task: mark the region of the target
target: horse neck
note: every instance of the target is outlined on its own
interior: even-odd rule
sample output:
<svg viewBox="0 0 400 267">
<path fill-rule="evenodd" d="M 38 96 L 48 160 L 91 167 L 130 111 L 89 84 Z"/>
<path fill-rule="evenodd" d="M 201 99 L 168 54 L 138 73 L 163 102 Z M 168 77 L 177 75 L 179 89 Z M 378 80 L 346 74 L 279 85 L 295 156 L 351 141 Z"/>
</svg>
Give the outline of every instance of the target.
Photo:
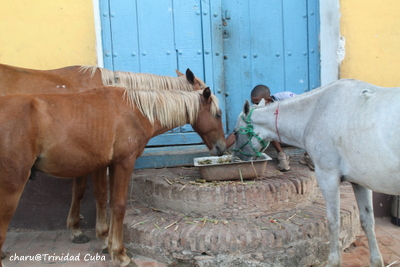
<svg viewBox="0 0 400 267">
<path fill-rule="evenodd" d="M 151 134 L 151 138 L 152 138 L 159 135 L 178 127 L 182 126 L 186 124 L 190 124 L 189 119 L 188 120 L 187 118 L 186 123 L 178 123 L 178 122 L 167 126 L 163 126 L 160 122 L 159 120 L 155 120 L 152 124 L 149 120 L 149 122 L 152 128 Z"/>
<path fill-rule="evenodd" d="M 177 127 L 183 126 L 185 124 L 177 124 L 173 126 L 162 126 L 160 122 L 157 119 L 152 125 L 151 138 L 152 138 L 159 135 L 171 130 Z"/>
<path fill-rule="evenodd" d="M 313 112 L 313 99 L 309 98 L 305 101 L 300 101 L 301 96 L 297 96 L 293 98 L 269 104 L 264 108 L 256 109 L 254 114 L 255 122 L 261 126 L 265 131 L 263 138 L 267 140 L 273 140 L 302 148 L 304 148 L 304 133 L 310 118 Z"/>
</svg>

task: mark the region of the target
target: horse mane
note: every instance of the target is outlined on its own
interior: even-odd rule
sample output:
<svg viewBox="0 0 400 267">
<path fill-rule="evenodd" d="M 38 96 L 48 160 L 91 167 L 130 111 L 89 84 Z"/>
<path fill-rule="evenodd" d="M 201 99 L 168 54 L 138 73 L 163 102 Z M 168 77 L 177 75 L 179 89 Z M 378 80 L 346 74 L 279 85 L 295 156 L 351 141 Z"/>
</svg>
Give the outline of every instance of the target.
<svg viewBox="0 0 400 267">
<path fill-rule="evenodd" d="M 89 71 L 92 78 L 98 68 L 101 73 L 102 82 L 104 86 L 118 86 L 126 88 L 132 90 L 140 89 L 141 90 L 152 90 L 150 89 L 159 90 L 172 90 L 193 91 L 194 89 L 193 85 L 186 80 L 186 76 L 182 76 L 176 77 L 166 76 L 144 73 L 138 73 L 118 71 L 113 71 L 95 66 L 81 66 L 79 70 L 83 73 Z"/>
<path fill-rule="evenodd" d="M 157 119 L 163 127 L 174 127 L 188 123 L 193 124 L 197 119 L 200 108 L 201 98 L 202 91 L 194 91 L 190 92 L 175 90 L 164 91 L 158 90 L 131 90 L 125 89 L 124 97 L 133 105 L 137 107 L 146 118 L 153 124 Z M 216 115 L 219 109 L 218 106 L 218 100 L 216 96 L 212 94 L 211 99 L 211 114 Z"/>
</svg>

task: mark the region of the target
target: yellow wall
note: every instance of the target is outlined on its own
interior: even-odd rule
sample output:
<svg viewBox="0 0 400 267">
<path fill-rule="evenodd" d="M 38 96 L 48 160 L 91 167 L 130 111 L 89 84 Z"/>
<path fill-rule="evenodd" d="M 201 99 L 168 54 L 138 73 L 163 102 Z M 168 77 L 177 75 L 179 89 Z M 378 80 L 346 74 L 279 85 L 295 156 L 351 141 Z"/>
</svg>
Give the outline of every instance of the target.
<svg viewBox="0 0 400 267">
<path fill-rule="evenodd" d="M 346 38 L 346 43 L 345 48 L 346 54 L 340 68 L 341 78 L 353 78 L 362 80 L 379 86 L 394 87 L 400 87 L 400 73 L 399 69 L 400 63 L 400 1 L 396 0 L 389 0 L 385 1 L 377 0 L 367 0 L 363 1 L 355 0 L 341 0 L 340 3 L 342 16 L 341 19 L 341 35 Z"/>
<path fill-rule="evenodd" d="M 94 65 L 97 63 L 96 52 L 96 38 L 95 33 L 92 0 L 42 0 L 38 1 L 28 0 L 2 0 L 0 11 L 0 63 L 30 68 L 43 69 L 48 69 L 72 65 Z"/>
<path fill-rule="evenodd" d="M 96 40 L 93 14 L 92 0 L 42 0 L 38 1 L 26 0 L 2 0 L 0 11 L 0 63 L 39 69 L 48 69 L 71 65 L 97 65 L 96 48 Z M 397 68 L 400 64 L 400 0 L 388 0 L 383 2 L 379 0 L 369 0 L 363 1 L 360 7 L 360 0 L 340 0 L 341 14 L 341 35 L 346 38 L 345 57 L 341 64 L 340 71 L 341 78 L 354 78 L 366 81 L 381 86 L 400 86 L 400 72 Z"/>
</svg>

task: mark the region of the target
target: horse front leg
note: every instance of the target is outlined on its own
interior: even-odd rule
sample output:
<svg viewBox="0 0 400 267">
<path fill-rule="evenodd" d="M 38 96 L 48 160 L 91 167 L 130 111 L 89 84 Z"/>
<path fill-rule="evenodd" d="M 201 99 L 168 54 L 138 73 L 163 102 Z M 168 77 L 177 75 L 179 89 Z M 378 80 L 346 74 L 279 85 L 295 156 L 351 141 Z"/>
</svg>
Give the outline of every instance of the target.
<svg viewBox="0 0 400 267">
<path fill-rule="evenodd" d="M 109 250 L 112 259 L 117 258 L 120 262 L 120 266 L 123 267 L 127 266 L 132 267 L 137 266 L 127 254 L 123 242 L 123 219 L 124 219 L 127 201 L 127 195 L 130 178 L 134 167 L 135 159 L 130 159 L 118 164 L 114 164 L 110 170 L 110 195 L 111 215 L 109 239 Z"/>
<path fill-rule="evenodd" d="M 84 234 L 80 227 L 80 208 L 81 202 L 83 198 L 87 183 L 88 176 L 83 176 L 73 179 L 72 194 L 72 200 L 69 212 L 67 219 L 67 226 L 71 231 L 71 239 L 73 243 L 81 244 L 89 242 L 90 238 Z"/>
<path fill-rule="evenodd" d="M 373 208 L 372 191 L 360 185 L 352 183 L 352 185 L 359 209 L 361 225 L 367 237 L 370 250 L 370 266 L 375 267 L 383 267 L 384 265 L 383 261 L 378 245 L 374 230 L 375 222 Z"/>
<path fill-rule="evenodd" d="M 108 188 L 107 183 L 107 167 L 93 174 L 92 179 L 93 184 L 94 188 L 94 193 L 96 201 L 96 235 L 102 242 L 102 252 L 107 254 L 108 250 L 108 236 L 109 228 L 107 220 L 107 203 L 108 199 L 107 188 Z"/>
<path fill-rule="evenodd" d="M 340 180 L 339 176 L 335 174 L 321 171 L 316 165 L 316 175 L 319 187 L 321 191 L 326 203 L 327 215 L 329 234 L 329 242 L 330 248 L 328 260 L 326 267 L 340 267 L 341 263 L 341 245 L 339 241 L 340 219 Z"/>
</svg>

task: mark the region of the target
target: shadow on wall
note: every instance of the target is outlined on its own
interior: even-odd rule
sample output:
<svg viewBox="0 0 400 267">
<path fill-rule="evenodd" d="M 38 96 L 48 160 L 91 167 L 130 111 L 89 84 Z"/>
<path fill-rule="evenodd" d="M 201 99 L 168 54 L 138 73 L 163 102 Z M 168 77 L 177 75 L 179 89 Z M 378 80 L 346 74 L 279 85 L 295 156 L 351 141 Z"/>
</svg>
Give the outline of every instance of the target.
<svg viewBox="0 0 400 267">
<path fill-rule="evenodd" d="M 72 197 L 72 179 L 57 178 L 38 172 L 35 180 L 28 180 L 15 213 L 9 227 L 10 230 L 22 229 L 39 230 L 56 230 L 67 229 L 66 222 Z M 92 184 L 89 178 L 87 188 L 81 204 L 81 227 L 84 229 L 93 229 L 95 226 L 96 210 Z"/>
</svg>

